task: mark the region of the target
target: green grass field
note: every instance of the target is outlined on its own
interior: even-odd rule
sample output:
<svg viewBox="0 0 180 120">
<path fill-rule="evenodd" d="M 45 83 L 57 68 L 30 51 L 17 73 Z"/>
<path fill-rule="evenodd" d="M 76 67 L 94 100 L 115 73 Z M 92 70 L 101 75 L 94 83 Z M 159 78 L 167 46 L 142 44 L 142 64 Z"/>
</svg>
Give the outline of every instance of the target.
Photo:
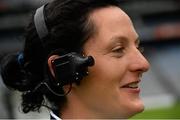
<svg viewBox="0 0 180 120">
<path fill-rule="evenodd" d="M 138 114 L 132 118 L 130 119 L 180 119 L 180 103 L 175 104 L 173 107 L 167 108 L 162 108 L 151 110 L 146 110 L 143 112 L 139 114 Z"/>
</svg>

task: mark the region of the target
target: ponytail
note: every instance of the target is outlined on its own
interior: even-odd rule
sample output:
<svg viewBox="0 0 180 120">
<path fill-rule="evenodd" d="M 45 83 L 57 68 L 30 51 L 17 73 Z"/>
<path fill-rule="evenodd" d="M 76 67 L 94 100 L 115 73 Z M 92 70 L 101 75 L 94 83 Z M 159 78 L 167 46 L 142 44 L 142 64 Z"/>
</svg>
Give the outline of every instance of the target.
<svg viewBox="0 0 180 120">
<path fill-rule="evenodd" d="M 5 85 L 10 89 L 16 90 L 22 92 L 23 92 L 22 97 L 22 110 L 25 114 L 26 113 L 30 111 L 35 111 L 39 110 L 42 105 L 43 99 L 43 93 L 40 92 L 42 91 L 33 91 L 32 93 L 32 89 L 39 83 L 36 82 L 41 81 L 42 81 L 41 77 L 36 74 L 34 75 L 27 69 L 29 65 L 26 63 L 25 65 L 23 56 L 24 57 L 22 53 L 16 53 L 12 54 L 9 54 L 4 57 L 1 61 L 1 73 L 2 79 Z M 37 80 L 38 79 L 40 80 Z"/>
<path fill-rule="evenodd" d="M 26 74 L 23 68 L 20 63 L 20 58 L 18 59 L 19 55 L 15 53 L 16 54 L 10 54 L 4 57 L 1 61 L 1 72 L 2 78 L 4 83 L 8 88 L 20 91 L 26 91 L 30 88 L 28 87 L 29 85 L 29 81 L 26 80 Z"/>
</svg>

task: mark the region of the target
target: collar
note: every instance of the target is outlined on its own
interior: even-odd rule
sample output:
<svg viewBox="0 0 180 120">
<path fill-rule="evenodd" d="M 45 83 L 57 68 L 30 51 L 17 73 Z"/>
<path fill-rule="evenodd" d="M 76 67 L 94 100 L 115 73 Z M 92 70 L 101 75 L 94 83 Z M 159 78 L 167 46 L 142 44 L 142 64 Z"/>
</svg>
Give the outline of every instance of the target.
<svg viewBox="0 0 180 120">
<path fill-rule="evenodd" d="M 53 120 L 63 120 L 60 118 L 55 114 L 51 111 L 50 112 L 50 119 Z"/>
</svg>

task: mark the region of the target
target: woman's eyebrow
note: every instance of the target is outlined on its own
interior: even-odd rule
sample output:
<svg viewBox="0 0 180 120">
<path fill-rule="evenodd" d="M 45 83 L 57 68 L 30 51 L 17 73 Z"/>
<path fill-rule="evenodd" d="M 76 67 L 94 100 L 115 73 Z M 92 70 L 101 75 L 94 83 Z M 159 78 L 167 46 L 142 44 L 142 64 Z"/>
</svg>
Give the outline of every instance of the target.
<svg viewBox="0 0 180 120">
<path fill-rule="evenodd" d="M 111 38 L 111 43 L 112 45 L 116 43 L 121 43 L 128 44 L 128 38 L 123 36 L 115 36 Z M 140 44 L 140 39 L 141 38 L 137 37 L 134 42 L 136 46 L 139 46 Z"/>
<path fill-rule="evenodd" d="M 116 43 L 126 43 L 128 40 L 128 38 L 121 36 L 115 36 L 110 39 L 112 40 L 110 40 L 112 45 Z"/>
</svg>

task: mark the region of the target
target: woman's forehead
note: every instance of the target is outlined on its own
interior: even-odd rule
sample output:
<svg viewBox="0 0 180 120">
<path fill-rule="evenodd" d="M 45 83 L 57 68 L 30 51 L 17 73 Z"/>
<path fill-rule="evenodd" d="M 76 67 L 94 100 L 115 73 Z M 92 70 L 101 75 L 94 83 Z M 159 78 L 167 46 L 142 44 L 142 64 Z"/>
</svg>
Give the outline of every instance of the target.
<svg viewBox="0 0 180 120">
<path fill-rule="evenodd" d="M 131 39 L 135 40 L 139 37 L 138 36 L 129 17 L 128 15 L 119 8 L 117 7 L 105 7 L 107 8 L 102 8 L 97 10 L 92 13 L 90 18 L 95 26 L 97 32 L 95 34 L 92 39 L 94 43 L 98 41 L 96 39 L 100 39 L 98 40 L 100 42 L 102 39 L 104 43 L 107 39 L 108 41 L 114 38 L 125 38 L 126 40 Z"/>
<path fill-rule="evenodd" d="M 107 24 L 112 25 L 112 23 L 121 22 L 123 25 L 125 21 L 127 25 L 128 22 L 128 24 L 132 24 L 131 20 L 127 14 L 122 10 L 118 7 L 114 6 L 108 6 L 110 7 L 100 8 L 95 10 L 91 13 L 89 18 L 98 26 L 96 27 L 100 27 L 100 25 L 102 25 Z"/>
</svg>

